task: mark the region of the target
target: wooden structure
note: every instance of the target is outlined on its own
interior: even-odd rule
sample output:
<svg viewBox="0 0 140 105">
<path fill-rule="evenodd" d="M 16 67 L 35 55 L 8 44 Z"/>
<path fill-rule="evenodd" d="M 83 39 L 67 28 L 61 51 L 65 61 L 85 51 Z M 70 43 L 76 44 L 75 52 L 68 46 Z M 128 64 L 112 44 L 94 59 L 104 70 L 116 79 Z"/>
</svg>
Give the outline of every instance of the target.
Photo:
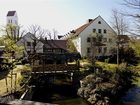
<svg viewBox="0 0 140 105">
<path fill-rule="evenodd" d="M 77 53 L 65 53 L 61 54 L 51 53 L 37 53 L 39 54 L 30 55 L 29 58 L 31 62 L 30 62 L 32 66 L 32 73 L 52 73 L 67 72 L 71 72 L 78 71 L 79 69 L 79 61 L 80 55 Z M 71 63 L 68 62 L 73 62 Z"/>
</svg>

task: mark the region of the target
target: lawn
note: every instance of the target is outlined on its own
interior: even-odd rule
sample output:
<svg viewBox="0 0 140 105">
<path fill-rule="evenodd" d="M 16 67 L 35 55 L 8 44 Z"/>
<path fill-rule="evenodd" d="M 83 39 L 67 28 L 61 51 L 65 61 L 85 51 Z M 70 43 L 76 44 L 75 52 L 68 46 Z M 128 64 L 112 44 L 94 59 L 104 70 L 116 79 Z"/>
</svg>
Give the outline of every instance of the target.
<svg viewBox="0 0 140 105">
<path fill-rule="evenodd" d="M 104 62 L 97 61 L 95 64 L 101 67 L 105 70 L 111 70 L 111 71 L 116 69 L 117 68 L 117 64 L 113 64 Z"/>
<path fill-rule="evenodd" d="M 117 68 L 117 64 L 112 64 L 104 62 L 96 61 L 95 65 L 96 63 L 96 66 L 99 66 L 105 69 L 106 70 L 115 70 Z M 91 64 L 90 63 L 88 60 L 84 59 L 85 60 L 80 60 L 80 64 L 81 70 L 87 69 Z"/>
<path fill-rule="evenodd" d="M 2 96 L 6 94 L 11 92 L 11 89 L 13 91 L 16 89 L 14 88 L 19 89 L 20 88 L 19 81 L 22 77 L 21 75 L 21 71 L 25 70 L 29 70 L 29 67 L 27 66 L 19 65 L 18 64 L 14 70 L 13 68 L 13 74 L 17 74 L 17 78 L 15 80 L 15 75 L 12 76 L 12 89 L 11 86 L 11 70 L 10 72 L 6 71 L 7 72 L 1 72 L 0 77 L 0 86 L 1 84 L 0 89 L 0 96 Z M 6 84 L 6 78 L 7 80 L 7 87 Z M 15 84 L 16 81 L 16 86 Z M 8 92 L 7 90 L 8 87 Z"/>
</svg>

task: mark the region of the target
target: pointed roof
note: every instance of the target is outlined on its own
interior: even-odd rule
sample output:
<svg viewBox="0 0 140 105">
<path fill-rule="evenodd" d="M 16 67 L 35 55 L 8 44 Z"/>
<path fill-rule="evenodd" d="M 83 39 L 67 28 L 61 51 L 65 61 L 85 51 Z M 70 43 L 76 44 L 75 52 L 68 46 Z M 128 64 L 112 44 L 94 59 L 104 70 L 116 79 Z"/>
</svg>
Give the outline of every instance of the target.
<svg viewBox="0 0 140 105">
<path fill-rule="evenodd" d="M 106 22 L 100 15 L 99 16 L 93 19 L 89 19 L 89 22 L 81 26 L 75 30 L 71 31 L 72 34 L 73 32 L 72 37 L 74 36 L 77 36 L 82 32 L 89 26 L 98 18 L 99 18 L 103 19 L 106 24 L 115 32 Z"/>
<path fill-rule="evenodd" d="M 17 11 L 8 11 L 7 16 L 14 16 L 16 12 Z"/>
<path fill-rule="evenodd" d="M 99 17 L 101 16 L 96 17 L 96 18 L 91 20 L 90 18 L 90 22 L 87 23 L 81 26 L 75 30 L 74 29 L 74 33 L 75 31 L 74 36 L 77 36 L 86 28 L 92 23 Z"/>
</svg>

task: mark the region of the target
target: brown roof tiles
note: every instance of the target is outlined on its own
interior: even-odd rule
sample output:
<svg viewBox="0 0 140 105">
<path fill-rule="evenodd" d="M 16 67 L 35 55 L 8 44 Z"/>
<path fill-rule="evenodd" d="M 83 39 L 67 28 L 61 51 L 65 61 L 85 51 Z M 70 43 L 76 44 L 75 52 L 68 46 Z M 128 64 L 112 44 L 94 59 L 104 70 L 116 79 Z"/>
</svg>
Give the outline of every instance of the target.
<svg viewBox="0 0 140 105">
<path fill-rule="evenodd" d="M 45 46 L 45 48 L 60 48 L 66 50 L 67 49 L 66 45 L 67 41 L 65 40 L 44 40 L 44 42 L 43 42 Z"/>
<path fill-rule="evenodd" d="M 77 36 L 85 29 L 94 21 L 100 16 L 96 17 L 96 18 L 92 20 L 93 19 L 89 19 L 89 22 L 83 25 L 75 30 L 73 31 L 75 31 L 74 36 Z"/>
</svg>

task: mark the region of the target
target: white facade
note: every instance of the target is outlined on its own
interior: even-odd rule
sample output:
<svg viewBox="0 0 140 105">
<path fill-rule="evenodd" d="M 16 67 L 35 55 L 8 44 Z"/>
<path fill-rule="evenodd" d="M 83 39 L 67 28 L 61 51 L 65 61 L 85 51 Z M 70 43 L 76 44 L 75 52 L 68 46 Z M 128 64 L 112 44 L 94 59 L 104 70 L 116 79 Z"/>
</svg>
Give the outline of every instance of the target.
<svg viewBox="0 0 140 105">
<path fill-rule="evenodd" d="M 15 11 L 14 15 L 10 16 L 7 16 L 7 24 L 11 24 L 17 26 L 18 26 L 18 17 L 16 12 Z"/>
<path fill-rule="evenodd" d="M 92 54 L 89 53 L 92 53 L 91 51 L 93 51 L 91 47 L 91 43 L 86 41 L 88 40 L 87 39 L 92 37 L 98 34 L 101 34 L 103 37 L 101 42 L 106 45 L 102 46 L 100 46 L 100 50 L 101 51 L 98 51 L 99 48 L 95 50 L 98 50 L 93 52 L 94 53 L 97 55 L 95 56 L 108 56 L 112 54 L 111 51 L 114 48 L 116 48 L 116 34 L 112 28 L 107 24 L 101 16 L 98 16 L 98 17 L 88 23 L 87 23 L 76 30 L 75 29 L 75 33 L 72 33 L 68 36 L 74 36 L 73 39 L 74 44 L 77 49 L 77 50 L 81 55 L 82 57 L 86 57 Z M 88 49 L 89 51 L 87 51 Z"/>
<path fill-rule="evenodd" d="M 39 39 L 36 39 L 36 38 L 33 34 L 29 33 L 25 34 L 27 35 L 23 35 L 25 36 L 21 38 L 17 43 L 17 45 L 22 46 L 24 46 L 25 50 L 25 54 L 27 54 L 27 52 L 30 53 L 28 52 L 32 53 L 34 49 L 34 45 L 33 45 L 36 40 L 36 44 L 35 49 L 36 53 L 43 53 L 43 45 L 45 45 L 41 42 L 37 40 Z"/>
<path fill-rule="evenodd" d="M 81 51 L 81 37 L 78 37 L 72 40 L 72 41 L 74 44 L 77 50 L 80 54 L 82 54 Z"/>
<path fill-rule="evenodd" d="M 15 11 L 8 11 L 7 16 L 7 22 L 6 20 L 7 23 L 6 24 L 7 26 L 10 25 L 15 28 L 13 30 L 13 34 L 14 36 L 12 37 L 16 38 L 17 35 L 18 37 L 19 31 L 18 19 L 17 12 Z"/>
</svg>

